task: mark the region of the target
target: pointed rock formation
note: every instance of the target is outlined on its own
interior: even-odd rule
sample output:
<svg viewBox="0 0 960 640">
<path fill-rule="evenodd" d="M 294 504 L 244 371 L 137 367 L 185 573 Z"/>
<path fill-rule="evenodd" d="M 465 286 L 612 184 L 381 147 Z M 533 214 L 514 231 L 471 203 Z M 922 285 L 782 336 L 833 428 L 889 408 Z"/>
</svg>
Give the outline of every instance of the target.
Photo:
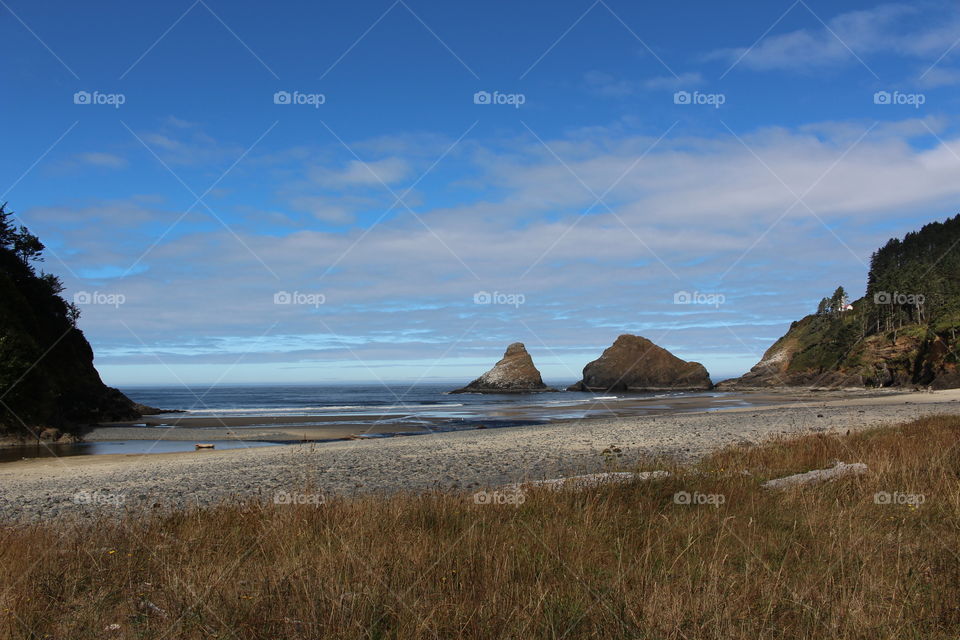
<svg viewBox="0 0 960 640">
<path fill-rule="evenodd" d="M 706 369 L 700 363 L 684 361 L 645 338 L 629 334 L 619 336 L 611 347 L 605 350 L 600 358 L 587 364 L 583 370 L 583 380 L 569 387 L 568 391 L 641 391 L 672 390 L 707 390 L 713 386 Z"/>
<path fill-rule="evenodd" d="M 519 342 L 509 345 L 502 359 L 491 369 L 465 387 L 455 390 L 450 393 L 521 393 L 557 391 L 544 385 L 540 373 L 534 365 L 531 357 L 525 348 L 524 344 Z"/>
</svg>

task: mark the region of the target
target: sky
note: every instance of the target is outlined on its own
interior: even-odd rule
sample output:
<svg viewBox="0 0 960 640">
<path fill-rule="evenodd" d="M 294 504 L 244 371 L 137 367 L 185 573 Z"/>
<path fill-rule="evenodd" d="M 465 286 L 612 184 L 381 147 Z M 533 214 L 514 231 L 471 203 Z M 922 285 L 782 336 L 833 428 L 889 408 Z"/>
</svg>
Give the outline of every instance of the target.
<svg viewBox="0 0 960 640">
<path fill-rule="evenodd" d="M 212 0 L 143 3 L 0 0 L 3 102 L 0 198 L 48 246 L 43 269 L 60 277 L 83 312 L 79 324 L 94 348 L 97 368 L 110 385 L 420 381 L 469 381 L 494 364 L 510 342 L 523 341 L 546 379 L 569 383 L 621 333 L 639 333 L 683 358 L 704 363 L 715 381 L 745 372 L 796 321 L 842 284 L 854 298 L 863 295 L 870 254 L 887 240 L 960 210 L 960 7 L 947 1 L 902 3 L 787 1 L 640 3 L 619 0 L 442 2 L 422 0 L 270 3 Z"/>
</svg>

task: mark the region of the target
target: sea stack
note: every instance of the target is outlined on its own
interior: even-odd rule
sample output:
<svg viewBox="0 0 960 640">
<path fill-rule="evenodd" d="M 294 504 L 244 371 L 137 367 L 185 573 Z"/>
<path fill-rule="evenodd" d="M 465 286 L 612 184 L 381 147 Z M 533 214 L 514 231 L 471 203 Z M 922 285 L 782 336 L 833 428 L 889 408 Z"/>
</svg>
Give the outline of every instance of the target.
<svg viewBox="0 0 960 640">
<path fill-rule="evenodd" d="M 628 334 L 619 336 L 611 347 L 607 348 L 599 358 L 589 363 L 583 368 L 583 380 L 569 387 L 567 391 L 646 391 L 669 390 L 708 390 L 713 386 L 707 371 L 701 363 L 684 361 L 644 337 Z"/>
<path fill-rule="evenodd" d="M 557 391 L 544 385 L 540 373 L 534 365 L 531 357 L 523 343 L 518 342 L 509 345 L 506 350 L 502 359 L 491 369 L 465 387 L 453 391 L 450 393 L 528 393 Z"/>
</svg>

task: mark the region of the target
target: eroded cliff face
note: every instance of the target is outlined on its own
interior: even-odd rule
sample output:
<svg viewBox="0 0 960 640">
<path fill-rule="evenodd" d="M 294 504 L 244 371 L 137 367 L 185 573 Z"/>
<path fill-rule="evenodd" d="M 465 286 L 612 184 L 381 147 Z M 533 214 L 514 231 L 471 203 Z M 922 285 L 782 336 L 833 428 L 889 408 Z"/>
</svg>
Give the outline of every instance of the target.
<svg viewBox="0 0 960 640">
<path fill-rule="evenodd" d="M 629 334 L 625 334 L 618 337 L 611 347 L 607 348 L 599 358 L 587 364 L 583 370 L 583 379 L 568 390 L 601 391 L 645 391 L 669 389 L 674 390 L 706 390 L 713 386 L 707 371 L 700 363 L 684 361 L 644 337 Z"/>
<path fill-rule="evenodd" d="M 521 393 L 555 391 L 544 384 L 540 373 L 534 364 L 532 358 L 523 344 L 518 342 L 508 346 L 502 359 L 496 363 L 494 367 L 464 387 L 450 393 Z"/>
<path fill-rule="evenodd" d="M 791 386 L 836 387 L 916 387 L 959 388 L 958 352 L 960 325 L 960 214 L 939 222 L 932 222 L 900 238 L 893 238 L 871 255 L 864 297 L 847 306 L 840 286 L 831 298 L 822 299 L 817 312 L 793 323 L 788 332 L 767 351 L 759 363 L 743 376 L 719 384 L 719 388 Z"/>
<path fill-rule="evenodd" d="M 718 383 L 717 389 L 756 388 L 790 386 L 833 388 L 844 387 L 917 387 L 948 388 L 960 387 L 960 375 L 957 364 L 957 343 L 953 330 L 938 334 L 928 328 L 915 325 L 880 334 L 864 335 L 861 315 L 855 311 L 839 317 L 808 316 L 792 325 L 788 332 L 770 347 L 759 362 L 746 375 Z M 865 304 L 859 300 L 854 307 Z"/>
</svg>

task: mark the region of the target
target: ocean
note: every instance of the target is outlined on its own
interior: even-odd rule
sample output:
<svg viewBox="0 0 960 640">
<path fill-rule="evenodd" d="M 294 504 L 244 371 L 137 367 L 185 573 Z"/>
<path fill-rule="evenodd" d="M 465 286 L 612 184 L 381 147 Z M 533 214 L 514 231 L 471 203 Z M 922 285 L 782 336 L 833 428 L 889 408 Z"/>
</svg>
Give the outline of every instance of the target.
<svg viewBox="0 0 960 640">
<path fill-rule="evenodd" d="M 159 408 L 186 411 L 186 417 L 323 416 L 327 424 L 334 424 L 338 416 L 351 423 L 371 419 L 381 424 L 390 420 L 407 423 L 423 420 L 436 424 L 482 423 L 495 426 L 595 417 L 613 412 L 619 413 L 624 401 L 641 401 L 631 413 L 645 413 L 668 410 L 679 399 L 703 398 L 723 405 L 724 394 L 716 392 L 615 393 L 568 392 L 527 394 L 448 394 L 457 385 L 449 383 L 387 384 L 273 385 L 246 385 L 129 387 L 121 390 L 136 402 Z"/>
</svg>

